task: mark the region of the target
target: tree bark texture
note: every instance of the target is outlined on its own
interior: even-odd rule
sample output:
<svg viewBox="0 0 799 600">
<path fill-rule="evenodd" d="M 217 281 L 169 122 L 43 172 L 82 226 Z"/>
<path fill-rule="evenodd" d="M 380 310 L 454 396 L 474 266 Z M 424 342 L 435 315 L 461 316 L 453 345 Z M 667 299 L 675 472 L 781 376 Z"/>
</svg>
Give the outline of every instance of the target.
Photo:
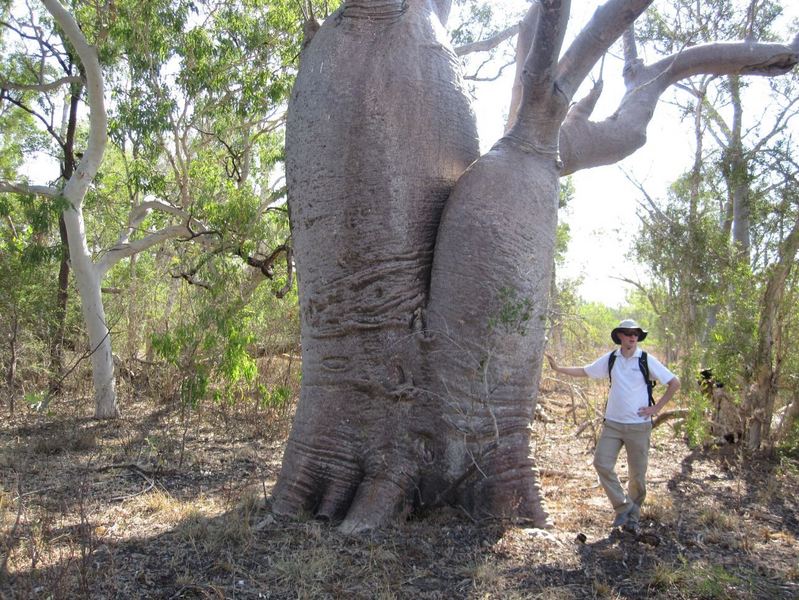
<svg viewBox="0 0 799 600">
<path fill-rule="evenodd" d="M 480 516 L 528 515 L 545 523 L 529 454 L 529 434 L 543 332 L 546 293 L 554 238 L 558 174 L 553 156 L 541 167 L 539 157 L 513 144 L 502 143 L 467 171 L 441 217 L 456 180 L 479 155 L 474 120 L 446 34 L 427 0 L 389 5 L 348 4 L 322 26 L 305 52 L 290 106 L 287 133 L 287 168 L 290 209 L 299 280 L 302 317 L 303 381 L 301 397 L 274 497 L 274 509 L 281 513 L 311 512 L 319 517 L 343 521 L 342 529 L 353 531 L 373 527 L 421 506 L 453 502 Z"/>
</svg>

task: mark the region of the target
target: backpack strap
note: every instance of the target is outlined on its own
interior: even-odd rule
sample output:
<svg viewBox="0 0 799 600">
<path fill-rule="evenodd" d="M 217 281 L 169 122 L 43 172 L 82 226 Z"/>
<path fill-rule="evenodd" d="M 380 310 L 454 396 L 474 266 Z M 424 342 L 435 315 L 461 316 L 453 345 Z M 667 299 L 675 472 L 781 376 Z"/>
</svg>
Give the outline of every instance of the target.
<svg viewBox="0 0 799 600">
<path fill-rule="evenodd" d="M 653 406 L 655 404 L 653 396 L 653 389 L 655 382 L 651 379 L 648 364 L 647 353 L 643 350 L 638 360 L 639 364 L 639 368 L 644 378 L 647 388 L 649 406 Z"/>
<path fill-rule="evenodd" d="M 612 383 L 612 370 L 615 363 L 616 357 L 615 350 L 610 352 L 608 356 L 608 372 L 609 382 Z"/>
</svg>

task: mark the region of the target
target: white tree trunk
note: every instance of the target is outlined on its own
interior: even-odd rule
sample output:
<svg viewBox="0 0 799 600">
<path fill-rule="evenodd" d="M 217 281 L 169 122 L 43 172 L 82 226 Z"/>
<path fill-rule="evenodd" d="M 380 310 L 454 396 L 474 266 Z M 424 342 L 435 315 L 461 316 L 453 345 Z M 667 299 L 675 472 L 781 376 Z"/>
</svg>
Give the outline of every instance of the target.
<svg viewBox="0 0 799 600">
<path fill-rule="evenodd" d="M 83 214 L 79 204 L 71 202 L 73 207 L 65 211 L 64 218 L 67 229 L 71 261 L 81 302 L 82 313 L 89 338 L 89 348 L 94 390 L 95 418 L 117 418 L 119 414 L 116 398 L 115 381 L 110 332 L 107 326 L 101 291 L 102 276 L 99 269 L 94 265 L 86 241 Z"/>
<path fill-rule="evenodd" d="M 63 195 L 69 204 L 63 215 L 67 231 L 71 259 L 89 338 L 95 395 L 95 418 L 112 418 L 118 416 L 110 335 L 107 327 L 101 295 L 100 283 L 105 270 L 93 264 L 86 240 L 82 208 L 85 195 L 101 164 L 107 140 L 107 120 L 103 92 L 104 84 L 96 48 L 90 46 L 74 18 L 58 0 L 41 0 L 73 45 L 84 68 L 90 113 L 88 142 L 82 160 L 64 188 Z"/>
</svg>

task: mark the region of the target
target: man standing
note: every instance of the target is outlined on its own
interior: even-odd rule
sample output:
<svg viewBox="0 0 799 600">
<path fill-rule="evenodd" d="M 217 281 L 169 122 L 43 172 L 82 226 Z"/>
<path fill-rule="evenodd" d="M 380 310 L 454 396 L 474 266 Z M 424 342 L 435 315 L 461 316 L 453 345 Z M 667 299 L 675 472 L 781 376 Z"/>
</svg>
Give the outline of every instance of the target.
<svg viewBox="0 0 799 600">
<path fill-rule="evenodd" d="M 615 511 L 612 527 L 622 527 L 634 533 L 639 533 L 640 509 L 646 495 L 646 475 L 653 417 L 667 404 L 680 387 L 680 380 L 655 358 L 642 352 L 637 343 L 646 339 L 647 333 L 633 319 L 625 319 L 611 331 L 611 338 L 620 348 L 609 354 L 605 354 L 585 367 L 560 367 L 548 353 L 546 357 L 555 372 L 575 377 L 610 378 L 611 383 L 602 432 L 596 447 L 593 463 L 603 487 Z M 626 494 L 614 469 L 622 446 L 626 448 L 629 479 Z M 656 404 L 652 397 L 652 377 L 667 387 Z"/>
</svg>

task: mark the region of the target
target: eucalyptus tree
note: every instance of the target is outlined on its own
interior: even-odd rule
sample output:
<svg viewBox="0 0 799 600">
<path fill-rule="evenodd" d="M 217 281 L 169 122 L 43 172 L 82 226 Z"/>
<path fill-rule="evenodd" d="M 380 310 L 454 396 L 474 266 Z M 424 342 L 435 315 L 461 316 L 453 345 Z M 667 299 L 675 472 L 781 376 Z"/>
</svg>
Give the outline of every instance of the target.
<svg viewBox="0 0 799 600">
<path fill-rule="evenodd" d="M 254 270 L 260 279 L 275 278 L 276 262 L 282 258 L 287 266 L 278 293 L 292 286 L 290 247 L 285 243 L 273 244 L 272 230 L 280 224 L 270 206 L 278 197 L 270 187 L 269 170 L 281 156 L 278 129 L 282 126 L 281 103 L 288 92 L 301 33 L 297 4 L 284 0 L 212 4 L 150 0 L 101 6 L 77 4 L 73 15 L 56 1 L 44 3 L 52 19 L 31 7 L 23 20 L 32 33 L 20 36 L 33 41 L 18 55 L 45 68 L 34 82 L 18 80 L 7 86 L 40 93 L 39 102 L 52 107 L 48 114 L 55 116 L 59 101 L 45 93 L 71 84 L 77 91 L 70 96 L 70 108 L 84 102 L 90 117 L 81 138 L 76 109 L 70 113 L 70 128 L 83 153 L 72 171 L 62 173 L 61 184 L 38 186 L 19 181 L 4 181 L 1 191 L 35 194 L 65 199 L 64 221 L 89 341 L 95 397 L 95 416 L 102 418 L 118 416 L 110 330 L 101 293 L 102 282 L 114 267 L 153 247 L 174 239 L 193 242 L 212 255 L 236 256 L 242 268 Z M 211 260 L 194 255 L 195 264 L 178 273 L 185 281 L 198 282 L 197 274 Z M 57 79 L 53 74 L 68 55 L 76 65 L 74 73 Z M 114 146 L 114 157 L 99 171 L 109 135 Z M 47 40 L 64 30 L 67 39 L 58 48 Z M 106 109 L 106 95 L 112 99 L 110 121 Z M 57 140 L 57 129 L 48 122 L 44 124 Z M 96 209 L 84 215 L 87 200 Z M 123 172 L 119 177 L 110 171 L 119 165 Z M 97 185 L 90 187 L 99 170 Z"/>
<path fill-rule="evenodd" d="M 452 4 L 447 0 L 348 1 L 317 30 L 303 51 L 289 109 L 286 146 L 289 202 L 300 287 L 303 365 L 302 392 L 274 496 L 273 510 L 287 515 L 310 511 L 322 518 L 343 519 L 342 528 L 350 532 L 377 526 L 416 508 L 452 503 L 479 517 L 519 517 L 540 525 L 547 523 L 529 441 L 542 355 L 555 236 L 559 178 L 581 169 L 614 163 L 646 143 L 646 127 L 663 92 L 676 82 L 698 73 L 779 75 L 791 70 L 798 60 L 799 38 L 788 44 L 755 42 L 697 45 L 647 65 L 637 55 L 632 25 L 652 2 L 645 0 L 611 0 L 602 5 L 565 51 L 562 44 L 570 11 L 568 2 L 543 0 L 532 5 L 519 33 L 518 100 L 507 134 L 480 157 L 473 118 L 456 59 L 443 28 Z M 591 118 L 602 84 L 572 106 L 578 88 L 611 45 L 623 36 L 626 91 L 615 113 L 602 121 Z"/>
<path fill-rule="evenodd" d="M 39 2 L 10 3 L 4 7 L 5 16 L 2 23 L 4 59 L 0 100 L 6 109 L 32 118 L 49 139 L 32 145 L 30 141 L 43 137 L 32 130 L 28 136 L 27 151 L 33 153 L 38 150 L 56 159 L 60 165 L 60 179 L 65 182 L 73 175 L 76 166 L 78 113 L 84 88 L 80 73 L 80 60 L 61 29 L 51 26 L 52 22 L 39 26 L 46 14 Z M 60 215 L 57 219 L 60 242 L 60 265 L 57 280 L 56 300 L 52 317 L 48 318 L 51 371 L 50 393 L 57 393 L 63 369 L 63 352 L 69 291 L 68 286 L 70 269 L 69 252 L 65 221 Z M 48 186 L 15 186 L 7 181 L 16 182 L 16 178 L 5 173 L 3 191 L 33 192 L 46 198 L 53 189 Z"/>
<path fill-rule="evenodd" d="M 170 323 L 167 309 L 152 333 L 162 356 L 179 368 L 179 377 L 207 382 L 210 370 L 226 369 L 223 358 L 241 345 L 241 336 L 249 337 L 248 324 L 264 320 L 261 315 L 253 320 L 249 301 L 265 292 L 261 285 L 280 298 L 289 293 L 293 285 L 293 265 L 284 198 L 284 185 L 275 175 L 283 155 L 282 147 L 285 104 L 300 47 L 302 20 L 295 2 L 273 0 L 236 3 L 183 5 L 197 11 L 176 28 L 165 27 L 169 14 L 161 20 L 154 9 L 152 18 L 140 19 L 141 7 L 135 1 L 125 5 L 125 26 L 115 35 L 127 69 L 118 71 L 112 87 L 117 100 L 112 136 L 125 169 L 130 205 L 154 208 L 143 223 L 146 227 L 164 220 L 157 207 L 172 211 L 180 224 L 190 217 L 190 227 L 161 250 L 162 261 L 179 284 L 169 286 L 171 297 L 191 298 L 193 310 L 176 315 Z M 140 40 L 154 37 L 165 50 L 153 56 L 139 57 Z M 203 390 L 207 386 L 188 384 L 192 390 Z M 137 271 L 130 259 L 131 282 Z M 137 353 L 134 339 L 130 351 Z"/>
</svg>

